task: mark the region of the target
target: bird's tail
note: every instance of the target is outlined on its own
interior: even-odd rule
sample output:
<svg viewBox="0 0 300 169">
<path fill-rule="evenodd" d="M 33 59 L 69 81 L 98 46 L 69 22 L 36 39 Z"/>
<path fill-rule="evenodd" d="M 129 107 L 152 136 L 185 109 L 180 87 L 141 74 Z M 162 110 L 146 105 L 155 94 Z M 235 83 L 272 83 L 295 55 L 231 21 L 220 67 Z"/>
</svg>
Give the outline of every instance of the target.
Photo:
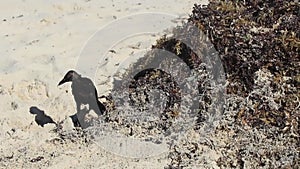
<svg viewBox="0 0 300 169">
<path fill-rule="evenodd" d="M 106 107 L 98 100 L 97 101 L 98 107 L 100 111 L 101 115 L 106 111 Z"/>
<path fill-rule="evenodd" d="M 97 115 L 103 115 L 106 110 L 106 107 L 97 99 L 96 99 L 92 102 L 93 103 L 89 105 L 90 107 L 90 109 L 94 110 Z"/>
</svg>

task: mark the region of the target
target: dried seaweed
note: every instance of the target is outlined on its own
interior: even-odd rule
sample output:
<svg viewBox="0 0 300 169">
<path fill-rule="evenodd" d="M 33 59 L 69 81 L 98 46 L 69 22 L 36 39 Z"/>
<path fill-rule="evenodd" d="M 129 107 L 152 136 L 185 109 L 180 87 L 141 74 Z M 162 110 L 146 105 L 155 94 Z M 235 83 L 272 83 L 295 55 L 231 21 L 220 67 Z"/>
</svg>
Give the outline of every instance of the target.
<svg viewBox="0 0 300 169">
<path fill-rule="evenodd" d="M 259 167 L 270 168 L 276 168 L 280 167 L 295 168 L 299 167 L 300 154 L 299 150 L 300 140 L 300 130 L 299 126 L 300 120 L 300 89 L 300 58 L 299 53 L 300 43 L 300 4 L 296 1 L 212 1 L 207 5 L 195 5 L 188 22 L 194 24 L 205 33 L 219 53 L 224 67 L 228 84 L 227 89 L 227 96 L 226 110 L 215 135 L 228 135 L 225 145 L 213 135 L 214 141 L 223 154 L 217 162 L 219 168 L 255 168 Z M 185 153 L 189 148 L 198 142 L 188 139 L 189 143 L 174 146 L 170 156 L 171 162 L 167 168 L 182 168 L 196 164 L 201 167 L 206 166 L 199 161 L 207 162 L 200 151 Z M 162 37 L 153 48 L 164 49 L 174 53 L 187 63 L 193 70 L 202 64 L 201 57 L 197 55 L 177 39 Z M 204 105 L 200 104 L 199 121 L 205 121 L 205 115 L 211 99 L 207 99 Z M 185 31 L 191 31 L 184 26 L 173 30 L 173 34 L 186 35 Z M 185 37 L 195 41 L 200 37 Z M 209 98 L 209 92 L 203 94 Z M 195 126 L 196 131 L 202 126 Z"/>
</svg>

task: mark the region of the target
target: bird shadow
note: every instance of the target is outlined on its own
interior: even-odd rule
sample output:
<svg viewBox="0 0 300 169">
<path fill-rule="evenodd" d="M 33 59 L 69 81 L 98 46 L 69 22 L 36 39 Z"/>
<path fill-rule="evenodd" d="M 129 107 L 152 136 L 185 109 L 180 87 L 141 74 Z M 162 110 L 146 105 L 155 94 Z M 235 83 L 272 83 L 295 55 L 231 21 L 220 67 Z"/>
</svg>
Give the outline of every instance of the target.
<svg viewBox="0 0 300 169">
<path fill-rule="evenodd" d="M 57 124 L 50 116 L 46 115 L 44 111 L 35 106 L 31 106 L 29 109 L 29 111 L 30 113 L 35 115 L 35 121 L 39 126 L 44 127 L 45 124 L 50 124 L 48 123 L 52 124 L 50 123 L 57 125 Z"/>
</svg>

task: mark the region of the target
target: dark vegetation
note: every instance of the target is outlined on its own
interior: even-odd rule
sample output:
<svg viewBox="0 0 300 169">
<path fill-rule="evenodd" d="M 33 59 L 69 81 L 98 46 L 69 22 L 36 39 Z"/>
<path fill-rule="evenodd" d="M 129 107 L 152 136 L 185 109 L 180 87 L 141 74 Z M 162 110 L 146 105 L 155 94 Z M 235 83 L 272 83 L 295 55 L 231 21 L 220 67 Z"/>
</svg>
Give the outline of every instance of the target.
<svg viewBox="0 0 300 169">
<path fill-rule="evenodd" d="M 298 168 L 300 157 L 300 130 L 299 126 L 300 120 L 300 89 L 300 58 L 299 54 L 300 42 L 300 4 L 296 1 L 212 1 L 207 5 L 195 5 L 188 22 L 195 25 L 204 32 L 216 49 L 222 62 L 228 84 L 226 88 L 226 107 L 220 124 L 216 126 L 217 130 L 210 139 L 218 148 L 222 155 L 217 161 L 217 165 L 222 168 Z M 192 165 L 207 167 L 204 155 L 199 152 L 200 143 L 194 140 L 183 144 L 174 146 L 173 151 L 170 155 L 171 161 L 169 168 L 182 168 Z M 192 68 L 196 68 L 201 62 L 200 55 L 195 57 L 195 53 L 178 40 L 171 37 L 162 37 L 153 48 L 164 49 L 176 54 L 181 58 Z M 188 30 L 184 27 L 176 28 L 173 33 L 185 35 Z M 228 141 L 225 141 L 225 146 L 218 141 L 223 135 L 227 135 Z M 196 39 L 200 37 L 189 37 Z M 201 118 L 201 109 L 199 113 Z"/>
</svg>

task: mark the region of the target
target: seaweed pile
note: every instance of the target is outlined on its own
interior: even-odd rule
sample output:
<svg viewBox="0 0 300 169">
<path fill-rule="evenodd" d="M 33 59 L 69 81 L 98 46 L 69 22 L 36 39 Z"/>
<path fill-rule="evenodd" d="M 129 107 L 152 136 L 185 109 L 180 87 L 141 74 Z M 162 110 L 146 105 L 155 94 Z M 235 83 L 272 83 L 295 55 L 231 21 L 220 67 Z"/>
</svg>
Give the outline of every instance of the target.
<svg viewBox="0 0 300 169">
<path fill-rule="evenodd" d="M 247 97 L 252 101 L 255 106 L 250 110 L 243 109 L 239 114 L 240 118 L 247 123 L 256 126 L 262 122 L 284 128 L 288 117 L 295 116 L 296 108 L 299 102 L 297 99 L 299 95 L 299 63 L 300 33 L 299 29 L 300 25 L 300 10 L 299 3 L 292 1 L 244 1 L 239 2 L 235 1 L 223 2 L 211 2 L 207 7 L 195 6 L 189 21 L 197 25 L 203 31 L 207 33 L 215 47 L 218 51 L 223 63 L 230 84 L 227 89 L 227 94 L 236 94 Z M 270 75 L 264 75 L 260 78 L 268 78 L 270 83 L 264 84 L 257 79 L 259 75 L 258 70 Z M 255 89 L 264 87 L 267 89 L 261 93 L 255 91 Z"/>
<path fill-rule="evenodd" d="M 184 100 L 183 97 L 181 87 L 187 84 L 183 83 L 179 83 L 173 75 L 174 74 L 183 79 L 183 77 L 191 77 L 190 72 L 184 70 L 183 66 L 180 64 L 174 64 L 175 61 L 167 57 L 161 58 L 162 54 L 161 51 L 155 50 L 151 50 L 146 56 L 130 66 L 122 76 L 125 80 L 120 83 L 119 81 L 114 81 L 114 87 L 112 95 L 114 96 L 115 104 L 118 109 L 108 113 L 109 115 L 106 120 L 110 123 L 117 123 L 114 129 L 125 135 L 148 140 L 150 139 L 156 142 L 169 141 L 174 141 L 180 132 L 184 132 L 186 128 L 191 126 L 192 122 L 195 122 L 194 117 L 195 113 L 180 114 L 182 105 L 188 103 L 193 112 L 197 111 L 196 106 L 193 106 L 193 101 L 200 101 L 191 96 Z M 192 95 L 198 95 L 197 87 L 191 87 Z M 162 65 L 166 66 L 165 70 L 159 69 Z M 128 105 L 123 105 L 127 101 Z M 127 129 L 123 130 L 125 125 Z M 136 67 L 140 67 L 138 71 Z M 120 106 L 117 102 L 121 102 Z M 171 71 L 164 71 L 168 69 Z M 165 138 L 170 138 L 169 140 Z M 171 65 L 176 67 L 169 66 Z"/>
<path fill-rule="evenodd" d="M 188 22 L 195 25 L 206 34 L 218 52 L 225 70 L 227 82 L 226 91 L 226 107 L 222 118 L 216 126 L 216 131 L 205 141 L 193 140 L 188 138 L 177 145 L 173 145 L 170 155 L 171 162 L 167 168 L 182 168 L 190 166 L 204 167 L 237 168 L 256 168 L 260 167 L 269 168 L 300 168 L 300 126 L 300 99 L 300 58 L 299 54 L 300 42 L 300 3 L 295 1 L 257 1 L 212 1 L 207 5 L 195 5 Z M 194 52 L 178 40 L 171 37 L 162 37 L 153 48 L 164 49 L 176 54 L 181 58 L 191 67 L 197 69 L 201 64 L 200 56 L 196 57 Z M 186 31 L 192 31 L 186 28 L 187 24 L 173 30 L 174 35 L 186 35 Z M 209 148 L 215 147 L 217 160 L 209 158 L 205 154 Z M 202 115 L 210 105 L 200 105 L 199 122 L 206 120 Z M 196 136 L 200 127 L 195 125 L 194 131 L 190 131 Z M 209 103 L 211 99 L 207 91 L 205 101 Z M 189 37 L 197 44 L 199 37 Z"/>
</svg>

